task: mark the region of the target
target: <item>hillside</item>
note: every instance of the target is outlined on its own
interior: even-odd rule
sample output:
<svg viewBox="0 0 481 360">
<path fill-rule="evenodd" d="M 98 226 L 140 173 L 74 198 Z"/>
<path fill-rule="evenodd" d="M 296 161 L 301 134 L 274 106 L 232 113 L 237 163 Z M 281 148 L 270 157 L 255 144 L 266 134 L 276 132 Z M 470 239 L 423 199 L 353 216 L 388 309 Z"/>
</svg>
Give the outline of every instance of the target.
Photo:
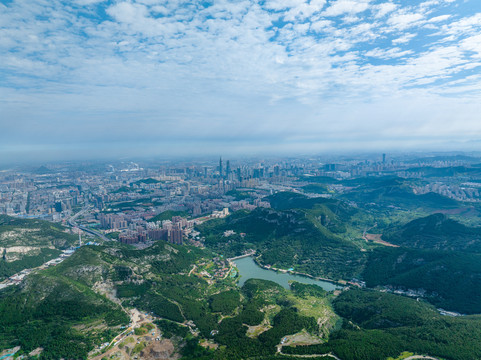
<svg viewBox="0 0 481 360">
<path fill-rule="evenodd" d="M 342 184 L 346 186 L 353 186 L 352 190 L 342 195 L 341 198 L 363 204 L 375 204 L 379 206 L 393 206 L 405 209 L 446 209 L 455 208 L 459 206 L 456 201 L 435 193 L 430 193 L 419 195 L 414 193 L 409 180 L 398 178 L 375 178 L 373 179 L 365 178 L 346 181 Z"/>
<path fill-rule="evenodd" d="M 23 354 L 42 347 L 42 357 L 55 359 L 64 358 L 86 359 L 88 353 L 98 345 L 111 340 L 129 320 L 123 309 L 136 308 L 162 319 L 154 322 L 167 338 L 171 337 L 182 360 L 255 358 L 261 360 L 279 358 L 275 348 L 280 345 L 284 354 L 323 354 L 332 352 L 344 360 L 385 360 L 387 356 L 397 357 L 403 351 L 422 353 L 453 360 L 476 359 L 481 351 L 477 337 L 481 326 L 480 317 L 449 318 L 441 316 L 432 306 L 423 302 L 379 292 L 354 290 L 345 291 L 337 298 L 317 286 L 294 283 L 289 291 L 274 282 L 250 279 L 240 289 L 231 278 L 215 278 L 209 275 L 215 265 L 211 251 L 185 246 L 179 246 L 160 241 L 147 249 L 135 250 L 112 243 L 107 246 L 85 246 L 57 266 L 29 276 L 21 286 L 0 291 L 0 350 L 19 345 Z M 479 280 L 481 276 L 481 255 L 396 248 L 379 248 L 371 252 L 364 276 L 371 286 L 385 282 L 408 287 L 409 281 L 427 290 L 428 299 L 438 306 L 476 311 L 481 303 Z M 227 218 L 209 221 L 213 230 L 235 225 L 254 232 L 250 239 L 261 244 L 267 240 L 269 245 L 299 230 L 300 238 L 288 238 L 298 242 L 296 250 L 305 256 L 314 245 L 303 247 L 302 242 L 315 227 L 302 210 L 286 210 L 258 209 L 254 212 L 238 212 Z M 315 241 L 323 243 L 314 251 L 323 253 L 339 240 L 334 234 L 322 239 L 317 232 Z M 219 346 L 216 350 L 208 350 L 198 344 L 201 339 L 207 339 Z M 342 329 L 336 331 L 340 325 L 339 315 L 345 318 Z M 470 347 L 461 341 L 471 335 Z M 330 259 L 329 266 L 336 266 L 336 262 Z M 316 345 L 302 346 L 305 342 Z"/>
<path fill-rule="evenodd" d="M 301 284 L 291 292 L 274 283 L 257 280 L 247 281 L 242 289 L 238 288 L 231 278 L 212 280 L 212 276 L 201 275 L 213 266 L 211 253 L 195 248 L 173 245 L 163 242 L 158 242 L 151 247 L 143 250 L 132 250 L 109 244 L 109 246 L 84 247 L 57 266 L 30 276 L 20 287 L 0 291 L 0 350 L 21 345 L 20 355 L 41 348 L 42 357 L 55 359 L 64 358 L 86 359 L 88 353 L 101 343 L 107 342 L 120 332 L 119 326 L 128 323 L 128 318 L 118 304 L 125 309 L 134 307 L 145 312 L 151 312 L 161 320 L 155 322 L 166 336 L 170 333 L 184 359 L 242 359 L 248 354 L 266 360 L 275 355 L 276 348 L 283 336 L 305 330 L 318 341 L 329 332 L 337 320 L 328 299 L 329 294 L 317 286 L 305 286 Z M 204 349 L 197 344 L 201 338 L 213 339 L 218 344 L 225 345 L 215 352 Z M 261 334 L 251 333 L 257 325 Z M 182 334 L 182 338 L 176 338 L 172 333 Z M 317 322 L 323 319 L 323 325 L 319 326 Z"/>
<path fill-rule="evenodd" d="M 0 292 L 0 349 L 11 348 L 15 346 L 21 346 L 20 354 L 26 354 L 38 348 L 42 348 L 42 356 L 53 359 L 68 358 L 85 359 L 88 353 L 94 346 L 110 340 L 120 326 L 128 324 L 128 318 L 118 306 L 95 292 L 89 287 L 62 275 L 55 274 L 49 271 L 45 271 L 41 273 L 29 276 L 21 287 L 11 288 Z"/>
<path fill-rule="evenodd" d="M 406 351 L 416 354 L 423 354 L 442 358 L 448 360 L 469 360 L 481 358 L 481 316 L 457 318 L 442 316 L 430 305 L 405 297 L 371 291 L 351 290 L 342 293 L 334 302 L 334 307 L 337 313 L 345 319 L 342 329 L 332 334 L 327 344 L 283 348 L 283 353 L 296 354 L 323 354 L 332 352 L 344 360 L 384 360 L 389 357 L 396 358 Z"/>
<path fill-rule="evenodd" d="M 68 233 L 68 229 L 58 224 L 42 220 L 34 219 L 21 219 L 12 217 L 5 215 L 0 215 L 0 247 L 6 248 L 23 246 L 34 247 L 54 247 L 60 249 L 65 249 L 77 241 L 77 237 Z"/>
<path fill-rule="evenodd" d="M 437 213 L 426 217 L 414 220 L 400 227 L 388 229 L 383 233 L 383 240 L 400 246 L 412 248 L 458 251 L 481 252 L 481 228 L 471 228 L 450 219 L 445 215 Z"/>
<path fill-rule="evenodd" d="M 132 250 L 114 247 L 83 247 L 59 265 L 29 276 L 21 286 L 8 288 L 0 292 L 0 350 L 19 345 L 25 354 L 37 348 L 43 348 L 42 356 L 55 359 L 62 358 L 86 358 L 88 353 L 97 345 L 110 340 L 119 332 L 118 326 L 128 324 L 129 318 L 119 306 L 118 294 L 123 300 L 133 296 L 132 303 L 144 310 L 155 311 L 161 316 L 173 318 L 176 312 L 171 310 L 175 305 L 157 292 L 169 294 L 171 299 L 177 295 L 186 303 L 200 305 L 193 297 L 203 297 L 204 293 L 194 291 L 196 281 L 201 285 L 206 282 L 192 278 L 187 286 L 186 275 L 182 275 L 182 271 L 188 271 L 194 261 L 199 258 L 199 252 L 195 249 L 185 249 L 160 242 L 145 250 Z M 146 288 L 149 283 L 150 293 L 143 294 L 135 291 L 129 295 L 125 290 L 129 289 Z M 158 281 L 163 280 L 160 291 L 155 285 L 154 278 Z M 198 314 L 197 317 L 207 318 L 206 314 Z M 188 309 L 184 308 L 184 314 L 189 314 Z M 183 317 L 177 321 L 185 321 Z M 207 298 L 204 302 L 207 308 Z M 185 286 L 183 291 L 181 284 Z"/>
<path fill-rule="evenodd" d="M 70 234 L 67 228 L 57 224 L 42 220 L 20 219 L 0 214 L 0 281 L 24 269 L 36 267 L 58 256 L 62 250 L 68 248 L 77 242 L 77 236 Z"/>
<path fill-rule="evenodd" d="M 430 167 L 426 166 L 424 167 L 410 168 L 405 171 L 408 173 L 412 172 L 417 173 L 422 173 L 424 177 L 468 177 L 466 176 L 475 177 L 479 177 L 481 174 L 481 169 L 474 167 L 459 166 L 447 167 Z"/>
<path fill-rule="evenodd" d="M 314 208 L 308 211 L 300 209 L 279 211 L 272 209 L 257 208 L 251 212 L 239 211 L 226 218 L 204 223 L 197 228 L 205 238 L 205 245 L 228 256 L 238 255 L 249 249 L 256 249 L 261 256 L 259 260 L 264 264 L 287 269 L 291 267 L 298 271 L 334 279 L 350 278 L 360 271 L 364 258 L 358 247 L 336 234 L 345 231 L 337 217 L 328 207 L 325 208 Z M 232 229 L 236 233 L 225 238 L 224 232 Z"/>
<path fill-rule="evenodd" d="M 441 308 L 469 314 L 481 313 L 481 255 L 465 253 L 397 248 L 378 248 L 370 253 L 363 276 L 368 286 L 387 285 L 405 290 L 411 289 L 424 292 L 427 300 Z"/>
<path fill-rule="evenodd" d="M 177 211 L 167 210 L 157 215 L 149 220 L 149 222 L 153 222 L 167 220 L 172 220 L 172 217 L 175 216 L 187 217 L 189 216 L 187 212 L 181 211 Z"/>
</svg>

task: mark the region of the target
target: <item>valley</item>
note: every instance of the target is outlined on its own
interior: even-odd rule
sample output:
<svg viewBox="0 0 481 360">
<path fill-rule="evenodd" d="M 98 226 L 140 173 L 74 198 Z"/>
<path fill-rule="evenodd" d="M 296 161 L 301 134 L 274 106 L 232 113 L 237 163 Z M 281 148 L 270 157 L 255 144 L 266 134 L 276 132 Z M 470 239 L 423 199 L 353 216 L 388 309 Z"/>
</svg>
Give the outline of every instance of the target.
<svg viewBox="0 0 481 360">
<path fill-rule="evenodd" d="M 392 177 L 339 180 L 329 177 L 298 178 L 280 191 L 265 191 L 265 185 L 245 191 L 228 191 L 221 199 L 250 206 L 231 211 L 225 208 L 192 218 L 188 211 L 164 209 L 156 214 L 143 212 L 144 206 L 157 206 L 155 201 L 139 201 L 127 209 L 112 208 L 132 201 L 122 201 L 130 190 L 136 198 L 172 185 L 159 180 L 134 181 L 112 194 L 120 199 L 99 209 L 91 205 L 79 206 L 76 213 L 66 213 L 66 226 L 48 221 L 2 216 L 0 226 L 0 245 L 4 250 L 0 265 L 5 278 L 0 294 L 0 356 L 31 359 L 55 359 L 66 358 L 103 360 L 154 359 L 213 360 L 236 359 L 268 360 L 306 358 L 353 360 L 421 359 L 470 360 L 481 356 L 478 335 L 481 328 L 481 268 L 481 232 L 476 224 L 479 218 L 477 204 L 467 204 L 438 194 L 422 193 L 419 180 Z M 90 229 L 80 247 L 77 228 Z"/>
</svg>

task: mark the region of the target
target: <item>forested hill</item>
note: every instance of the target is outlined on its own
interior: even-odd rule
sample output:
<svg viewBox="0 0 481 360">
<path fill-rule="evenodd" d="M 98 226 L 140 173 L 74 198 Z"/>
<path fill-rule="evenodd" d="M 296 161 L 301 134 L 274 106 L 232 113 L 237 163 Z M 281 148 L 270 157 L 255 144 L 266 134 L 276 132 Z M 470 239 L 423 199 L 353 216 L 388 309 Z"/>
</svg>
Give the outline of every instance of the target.
<svg viewBox="0 0 481 360">
<path fill-rule="evenodd" d="M 0 292 L 0 350 L 20 345 L 21 349 L 18 355 L 27 354 L 36 349 L 42 348 L 41 357 L 47 359 L 86 359 L 88 352 L 101 343 L 110 340 L 119 330 L 120 326 L 128 324 L 129 319 L 119 306 L 93 291 L 91 287 L 94 282 L 100 280 L 110 269 L 95 255 L 95 251 L 86 247 L 64 262 L 62 267 L 49 269 L 29 276 L 20 287 L 13 286 Z M 83 264 L 75 270 L 75 264 Z"/>
<path fill-rule="evenodd" d="M 105 294 L 119 294 L 127 306 L 130 302 L 142 310 L 155 311 L 158 315 L 183 322 L 184 318 L 179 307 L 161 293 L 173 298 L 176 294 L 183 302 L 196 308 L 192 312 L 199 311 L 199 307 L 207 308 L 209 300 L 195 301 L 203 296 L 198 287 L 205 286 L 205 282 L 185 275 L 196 260 L 200 258 L 201 251 L 180 247 L 163 242 L 159 242 L 146 250 L 132 250 L 120 247 L 85 246 L 76 251 L 73 255 L 55 267 L 47 269 L 31 275 L 18 287 L 13 286 L 0 292 L 0 350 L 21 346 L 21 354 L 27 354 L 35 349 L 42 348 L 42 358 L 49 359 L 71 358 L 78 359 L 86 359 L 88 354 L 94 347 L 111 340 L 120 331 L 119 326 L 128 324 L 129 318 L 124 311 Z M 199 318 L 206 319 L 210 327 L 215 320 L 204 313 L 198 313 Z M 155 287 L 156 282 L 162 284 L 161 289 Z M 190 314 L 186 304 L 184 314 Z M 198 319 L 192 316 L 188 319 Z"/>
<path fill-rule="evenodd" d="M 328 342 L 324 344 L 283 348 L 283 353 L 296 354 L 324 354 L 332 351 L 340 358 L 344 360 L 383 360 L 397 358 L 402 353 L 406 351 L 411 353 L 404 357 L 415 354 L 423 354 L 449 360 L 471 360 L 481 358 L 481 320 L 479 316 L 457 318 L 442 316 L 431 306 L 423 302 L 395 295 L 371 291 L 351 290 L 342 293 L 334 302 L 334 307 L 337 313 L 345 319 L 341 330 L 332 334 Z"/>
<path fill-rule="evenodd" d="M 384 285 L 405 290 L 411 289 L 416 290 L 423 294 L 425 298 L 438 307 L 466 314 L 481 314 L 481 254 L 475 254 L 444 251 L 385 247 L 376 249 L 369 254 L 367 264 L 364 270 L 363 275 L 368 287 L 374 287 L 378 285 Z"/>
<path fill-rule="evenodd" d="M 268 360 L 276 356 L 276 347 L 285 336 L 300 332 L 316 339 L 328 334 L 339 318 L 334 314 L 328 297 L 333 295 L 314 285 L 295 284 L 292 292 L 273 282 L 250 279 L 240 289 L 231 277 L 212 277 L 215 265 L 214 255 L 209 251 L 187 246 L 179 246 L 160 241 L 147 249 L 137 250 L 111 243 L 106 246 L 84 246 L 59 265 L 29 276 L 21 286 L 0 291 L 0 351 L 18 346 L 22 348 L 16 355 L 27 355 L 33 350 L 39 351 L 41 359 L 87 359 L 89 352 L 102 343 L 110 342 L 129 321 L 125 309 L 135 308 L 152 314 L 157 318 L 156 325 L 163 331 L 163 338 L 171 338 L 176 344 L 176 352 L 185 360 L 239 360 L 249 358 Z M 201 339 L 207 339 L 220 345 L 216 351 L 204 348 L 198 344 Z M 249 327 L 260 327 L 255 336 L 248 332 Z M 140 355 L 130 346 L 132 358 Z M 122 351 L 131 343 L 124 341 Z M 147 334 L 142 341 L 156 342 L 152 339 L 146 341 Z"/>
<path fill-rule="evenodd" d="M 430 249 L 457 251 L 481 252 L 481 228 L 474 228 L 468 227 L 439 213 L 414 220 L 402 226 L 386 230 L 383 235 L 383 240 L 398 245 L 411 248 Z"/>
<path fill-rule="evenodd" d="M 278 210 L 301 209 L 311 209 L 323 207 L 328 209 L 342 220 L 346 221 L 359 210 L 351 207 L 343 201 L 329 198 L 318 197 L 310 198 L 303 194 L 292 192 L 279 192 L 265 198 L 271 205 L 274 209 Z"/>
<path fill-rule="evenodd" d="M 0 215 L 0 247 L 36 246 L 43 247 L 51 246 L 57 248 L 67 248 L 79 238 L 70 234 L 65 227 L 47 221 L 35 219 L 21 219 L 12 217 L 5 215 Z"/>
<path fill-rule="evenodd" d="M 0 281 L 24 269 L 37 267 L 59 255 L 62 249 L 66 249 L 77 242 L 77 236 L 70 234 L 68 229 L 58 224 L 36 219 L 20 219 L 4 215 L 0 215 Z"/>
<path fill-rule="evenodd" d="M 207 222 L 198 227 L 201 233 L 205 238 L 205 245 L 228 256 L 239 255 L 249 249 L 255 249 L 261 255 L 259 259 L 263 264 L 286 269 L 293 268 L 297 271 L 333 279 L 349 279 L 360 273 L 364 259 L 364 255 L 356 245 L 340 236 L 346 229 L 344 222 L 328 207 L 321 205 L 308 210 L 304 209 L 280 210 L 258 208 L 251 212 L 239 211 L 226 218 Z M 235 234 L 223 235 L 227 230 L 232 230 Z"/>
<path fill-rule="evenodd" d="M 353 201 L 360 204 L 368 204 L 373 203 L 380 206 L 395 206 L 404 209 L 449 209 L 459 206 L 458 202 L 454 200 L 435 193 L 430 193 L 419 195 L 415 194 L 412 188 L 411 180 L 396 178 L 388 178 L 374 179 L 364 178 L 345 181 L 343 184 L 353 188 L 341 196 L 342 199 Z"/>
</svg>

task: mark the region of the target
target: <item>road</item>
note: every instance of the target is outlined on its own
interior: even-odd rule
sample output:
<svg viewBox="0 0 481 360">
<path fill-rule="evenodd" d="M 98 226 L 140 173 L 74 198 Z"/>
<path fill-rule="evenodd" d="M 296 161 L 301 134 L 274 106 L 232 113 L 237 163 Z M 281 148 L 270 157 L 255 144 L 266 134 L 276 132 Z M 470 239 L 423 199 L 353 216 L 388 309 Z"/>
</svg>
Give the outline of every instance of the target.
<svg viewBox="0 0 481 360">
<path fill-rule="evenodd" d="M 89 207 L 83 209 L 74 215 L 70 217 L 67 221 L 68 225 L 72 227 L 77 227 L 82 230 L 98 237 L 105 241 L 111 241 L 113 240 L 106 237 L 106 236 L 99 232 L 95 230 L 89 228 L 82 225 L 78 225 L 75 221 L 76 218 L 81 215 L 92 209 Z"/>
<path fill-rule="evenodd" d="M 108 238 L 104 235 L 97 231 L 86 227 L 81 225 L 77 225 L 77 227 L 86 232 L 94 235 L 100 238 L 105 241 L 113 241 L 113 240 Z"/>
<path fill-rule="evenodd" d="M 282 350 L 278 348 L 278 350 L 277 352 L 283 356 L 289 356 L 299 358 L 311 358 L 328 357 L 333 358 L 337 360 L 342 360 L 339 358 L 335 355 L 331 353 L 325 354 L 318 354 L 306 355 L 290 354 L 286 354 L 282 353 Z M 439 359 L 434 359 L 437 360 Z"/>
</svg>

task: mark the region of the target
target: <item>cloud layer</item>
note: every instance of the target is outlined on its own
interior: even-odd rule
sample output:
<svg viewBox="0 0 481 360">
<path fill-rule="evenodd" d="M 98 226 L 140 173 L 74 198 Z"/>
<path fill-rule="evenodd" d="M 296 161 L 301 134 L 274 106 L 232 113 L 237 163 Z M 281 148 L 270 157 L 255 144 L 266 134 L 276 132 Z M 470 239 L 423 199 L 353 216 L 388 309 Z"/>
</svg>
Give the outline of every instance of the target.
<svg viewBox="0 0 481 360">
<path fill-rule="evenodd" d="M 3 154 L 68 148 L 97 149 L 107 146 L 123 154 L 138 146 L 138 152 L 191 151 L 219 152 L 227 145 L 242 152 L 255 148 L 261 151 L 274 149 L 319 151 L 336 148 L 447 146 L 467 146 L 481 137 L 481 3 L 477 0 L 430 0 L 424 1 L 354 0 L 188 1 L 130 0 L 126 1 L 86 0 L 13 0 L 0 3 L 0 145 Z"/>
</svg>

